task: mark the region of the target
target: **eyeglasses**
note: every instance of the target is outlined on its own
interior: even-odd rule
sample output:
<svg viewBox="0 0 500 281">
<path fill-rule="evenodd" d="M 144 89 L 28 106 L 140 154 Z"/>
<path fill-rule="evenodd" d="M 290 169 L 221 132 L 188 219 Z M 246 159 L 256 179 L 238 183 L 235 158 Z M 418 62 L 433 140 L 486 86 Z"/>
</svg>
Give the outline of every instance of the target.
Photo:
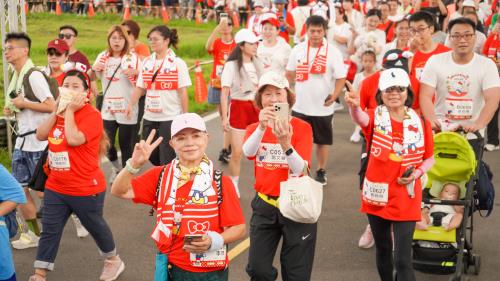
<svg viewBox="0 0 500 281">
<path fill-rule="evenodd" d="M 71 39 L 72 37 L 76 37 L 76 35 L 68 33 L 64 34 L 65 33 L 60 33 L 58 36 L 59 39 Z"/>
<path fill-rule="evenodd" d="M 467 33 L 465 34 L 450 34 L 450 39 L 454 41 L 459 41 L 463 38 L 467 39 L 465 40 L 470 40 L 476 34 L 472 33 Z"/>
<path fill-rule="evenodd" d="M 409 30 L 411 34 L 421 34 L 430 27 L 428 26 L 425 27 L 417 29 L 411 28 Z"/>
<path fill-rule="evenodd" d="M 382 92 L 390 93 L 395 91 L 399 93 L 401 93 L 405 91 L 406 91 L 406 87 L 398 86 L 392 86 L 387 88 Z"/>
<path fill-rule="evenodd" d="M 49 56 L 54 56 L 59 57 L 63 55 L 64 54 L 60 53 L 53 49 L 49 50 L 47 52 L 48 57 Z"/>
<path fill-rule="evenodd" d="M 3 52 L 6 52 L 11 51 L 15 49 L 21 48 L 25 48 L 26 47 L 16 46 L 11 46 L 3 48 Z"/>
</svg>

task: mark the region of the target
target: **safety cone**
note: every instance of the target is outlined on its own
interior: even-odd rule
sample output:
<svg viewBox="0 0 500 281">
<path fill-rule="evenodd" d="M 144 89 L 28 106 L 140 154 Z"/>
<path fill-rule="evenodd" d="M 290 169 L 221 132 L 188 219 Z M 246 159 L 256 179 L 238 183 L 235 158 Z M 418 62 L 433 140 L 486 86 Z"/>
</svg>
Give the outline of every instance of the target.
<svg viewBox="0 0 500 281">
<path fill-rule="evenodd" d="M 201 11 L 198 7 L 196 10 L 195 20 L 196 24 L 201 24 L 203 23 L 202 18 Z"/>
<path fill-rule="evenodd" d="M 163 23 L 166 24 L 164 25 L 168 24 L 170 19 L 169 16 L 167 9 L 164 4 L 163 6 L 162 4 L 162 9 L 161 11 Z"/>
<path fill-rule="evenodd" d="M 235 29 L 238 29 L 240 26 L 240 22 L 238 13 L 235 11 L 233 11 L 231 17 L 232 15 L 233 25 Z"/>
<path fill-rule="evenodd" d="M 93 1 L 91 1 L 89 2 L 88 15 L 89 17 L 93 17 L 95 15 Z"/>
<path fill-rule="evenodd" d="M 62 12 L 59 0 L 56 0 L 56 15 L 60 16 L 62 13 Z"/>
<path fill-rule="evenodd" d="M 26 0 L 25 3 L 24 8 L 25 14 L 28 14 L 29 12 L 29 6 Z"/>
<path fill-rule="evenodd" d="M 130 8 L 128 4 L 125 7 L 125 8 L 123 16 L 123 20 L 130 20 L 131 16 L 130 12 Z"/>
<path fill-rule="evenodd" d="M 199 103 L 203 103 L 206 102 L 208 95 L 207 86 L 203 76 L 202 69 L 198 60 L 195 63 L 195 102 Z"/>
</svg>

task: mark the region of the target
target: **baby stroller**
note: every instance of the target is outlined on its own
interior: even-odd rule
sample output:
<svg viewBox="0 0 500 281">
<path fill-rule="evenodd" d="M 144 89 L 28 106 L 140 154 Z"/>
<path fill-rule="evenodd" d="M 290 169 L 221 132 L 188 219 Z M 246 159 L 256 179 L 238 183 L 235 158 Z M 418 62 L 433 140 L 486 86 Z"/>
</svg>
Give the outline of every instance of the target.
<svg viewBox="0 0 500 281">
<path fill-rule="evenodd" d="M 480 256 L 472 253 L 473 215 L 475 210 L 473 194 L 474 186 L 477 179 L 478 167 L 477 162 L 482 156 L 482 148 L 477 160 L 473 149 L 462 134 L 451 132 L 443 132 L 434 135 L 434 151 L 435 165 L 427 172 L 428 182 L 423 191 L 423 203 L 428 204 L 454 206 L 464 206 L 462 224 L 456 229 L 447 232 L 440 224 L 444 213 L 437 213 L 433 218 L 433 225 L 426 230 L 415 230 L 413 241 L 413 266 L 416 270 L 426 273 L 447 275 L 452 274 L 449 281 L 457 281 L 470 280 L 464 275 L 468 273 L 479 274 L 481 262 Z M 430 191 L 433 185 L 441 185 L 446 182 L 461 183 L 465 188 L 465 196 L 456 200 L 441 200 L 432 197 Z M 484 144 L 483 138 L 477 132 L 476 136 L 479 138 L 481 149 Z"/>
</svg>

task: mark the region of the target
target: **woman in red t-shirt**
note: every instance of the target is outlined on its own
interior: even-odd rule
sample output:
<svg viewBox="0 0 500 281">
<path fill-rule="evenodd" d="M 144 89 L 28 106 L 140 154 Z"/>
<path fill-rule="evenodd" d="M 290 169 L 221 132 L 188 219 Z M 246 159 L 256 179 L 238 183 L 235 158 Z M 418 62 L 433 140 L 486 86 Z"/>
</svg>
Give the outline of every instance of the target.
<svg viewBox="0 0 500 281">
<path fill-rule="evenodd" d="M 433 137 L 430 123 L 424 120 L 411 108 L 413 97 L 409 76 L 403 69 L 394 68 L 382 71 L 378 86 L 379 90 L 376 97 L 379 106 L 365 113 L 359 106 L 359 98 L 356 93 L 352 91 L 352 86 L 347 82 L 349 90 L 345 98 L 354 121 L 361 126 L 367 139 L 369 158 L 362 189 L 362 204 L 361 211 L 367 214 L 375 242 L 377 266 L 381 280 L 393 280 L 393 270 L 395 266 L 398 280 L 415 280 L 411 262 L 411 253 L 412 239 L 416 221 L 421 219 L 420 211 L 422 195 L 422 191 L 420 178 L 434 163 L 433 152 Z M 395 235 L 391 240 L 391 226 Z M 393 239 L 394 244 L 394 263 L 393 263 Z"/>
<path fill-rule="evenodd" d="M 94 239 L 102 255 L 105 259 L 103 270 L 99 280 L 114 280 L 124 271 L 124 264 L 117 254 L 111 230 L 103 217 L 103 209 L 106 185 L 104 175 L 100 167 L 100 158 L 105 152 L 108 142 L 103 132 L 103 122 L 99 112 L 88 103 L 90 92 L 89 86 L 90 80 L 86 74 L 77 70 L 70 70 L 66 75 L 63 81 L 63 86 L 68 92 L 63 92 L 57 102 L 58 106 L 56 111 L 41 125 L 37 129 L 36 136 L 39 141 L 48 140 L 48 168 L 46 172 L 48 176 L 45 186 L 44 207 L 42 224 L 43 230 L 39 243 L 35 264 L 35 274 L 28 280 L 33 281 L 44 281 L 47 271 L 52 270 L 64 227 L 71 213 L 75 213 Z M 67 103 L 66 94 L 71 95 Z"/>
<path fill-rule="evenodd" d="M 277 276 L 277 270 L 272 265 L 280 239 L 283 238 L 281 250 L 281 273 L 283 280 L 310 280 L 313 263 L 317 230 L 317 223 L 308 224 L 296 222 L 282 216 L 277 206 L 277 201 L 280 194 L 280 183 L 288 179 L 289 174 L 300 175 L 307 169 L 311 159 L 313 138 L 311 126 L 306 122 L 294 117 L 290 117 L 289 110 L 294 105 L 294 95 L 289 89 L 288 79 L 270 70 L 261 77 L 255 101 L 260 110 L 259 121 L 247 127 L 243 152 L 250 159 L 254 160 L 255 182 L 254 187 L 257 193 L 251 204 L 253 211 L 250 226 L 250 244 L 248 265 L 246 271 L 252 280 L 275 280 Z M 282 115 L 278 113 L 277 107 L 281 108 Z"/>
</svg>

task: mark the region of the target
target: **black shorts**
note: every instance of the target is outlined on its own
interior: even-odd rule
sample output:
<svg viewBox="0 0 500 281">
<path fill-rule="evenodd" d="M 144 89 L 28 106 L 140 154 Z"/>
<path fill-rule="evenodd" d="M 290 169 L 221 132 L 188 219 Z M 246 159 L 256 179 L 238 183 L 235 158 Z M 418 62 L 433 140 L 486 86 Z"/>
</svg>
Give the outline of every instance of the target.
<svg viewBox="0 0 500 281">
<path fill-rule="evenodd" d="M 292 116 L 299 118 L 305 121 L 311 125 L 313 133 L 313 143 L 321 145 L 332 145 L 333 141 L 333 128 L 332 126 L 333 114 L 328 116 L 310 116 L 306 115 L 293 111 L 292 112 Z"/>
<path fill-rule="evenodd" d="M 177 0 L 163 0 L 165 6 L 167 7 L 171 7 L 179 4 L 179 1 Z"/>
</svg>

